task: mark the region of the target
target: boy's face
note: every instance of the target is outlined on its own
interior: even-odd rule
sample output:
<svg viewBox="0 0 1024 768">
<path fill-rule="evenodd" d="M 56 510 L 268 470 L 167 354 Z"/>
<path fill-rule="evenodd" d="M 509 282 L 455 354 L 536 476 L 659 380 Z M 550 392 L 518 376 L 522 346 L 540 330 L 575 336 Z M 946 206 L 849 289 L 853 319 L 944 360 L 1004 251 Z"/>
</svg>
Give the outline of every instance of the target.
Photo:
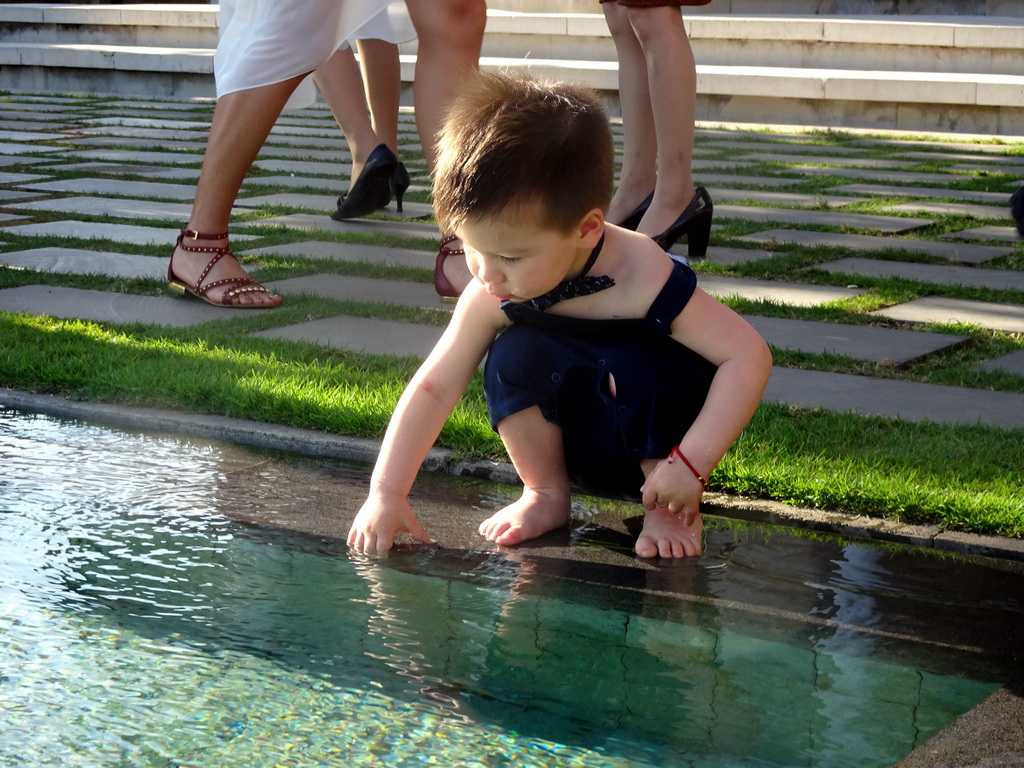
<svg viewBox="0 0 1024 768">
<path fill-rule="evenodd" d="M 568 233 L 554 231 L 539 225 L 540 220 L 528 206 L 515 216 L 467 220 L 456 232 L 463 242 L 468 266 L 472 275 L 483 284 L 488 293 L 501 300 L 510 299 L 521 301 L 537 297 L 549 291 L 567 278 L 578 276 L 592 247 L 578 229 Z"/>
</svg>

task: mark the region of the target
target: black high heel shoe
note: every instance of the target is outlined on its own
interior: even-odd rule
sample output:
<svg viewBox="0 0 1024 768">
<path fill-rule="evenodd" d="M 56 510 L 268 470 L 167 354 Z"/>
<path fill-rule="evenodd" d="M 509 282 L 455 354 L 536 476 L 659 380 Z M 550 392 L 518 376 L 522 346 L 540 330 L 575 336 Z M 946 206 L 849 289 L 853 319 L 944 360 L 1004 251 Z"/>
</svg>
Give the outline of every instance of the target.
<svg viewBox="0 0 1024 768">
<path fill-rule="evenodd" d="M 409 187 L 411 183 L 410 175 L 403 162 L 398 162 L 392 177 L 390 184 L 390 190 L 396 201 L 396 209 L 399 213 L 403 212 L 403 198 L 406 191 Z"/>
<path fill-rule="evenodd" d="M 643 216 L 649 208 L 654 196 L 654 191 L 652 191 L 637 207 L 618 224 L 622 228 L 635 231 Z"/>
<path fill-rule="evenodd" d="M 372 151 L 357 179 L 348 193 L 339 197 L 337 210 L 330 215 L 333 220 L 341 220 L 365 216 L 377 209 L 382 195 L 389 195 L 389 184 L 398 163 L 396 156 L 385 144 L 381 144 Z"/>
<path fill-rule="evenodd" d="M 705 188 L 697 186 L 695 196 L 673 224 L 659 235 L 652 238 L 663 250 L 668 251 L 679 238 L 686 234 L 689 260 L 705 258 L 709 241 L 713 212 L 713 203 Z"/>
</svg>

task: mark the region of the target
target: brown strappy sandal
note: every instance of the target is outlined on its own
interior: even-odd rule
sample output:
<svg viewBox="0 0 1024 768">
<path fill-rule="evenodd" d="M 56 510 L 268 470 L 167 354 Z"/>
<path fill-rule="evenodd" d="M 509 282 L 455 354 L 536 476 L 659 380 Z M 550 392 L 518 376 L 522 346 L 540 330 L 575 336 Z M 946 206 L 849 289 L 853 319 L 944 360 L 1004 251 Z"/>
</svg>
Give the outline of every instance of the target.
<svg viewBox="0 0 1024 768">
<path fill-rule="evenodd" d="M 183 295 L 188 293 L 212 305 L 234 308 L 260 309 L 279 306 L 281 302 L 273 303 L 234 303 L 234 299 L 243 293 L 263 293 L 272 295 L 268 289 L 249 277 L 232 277 L 214 281 L 204 284 L 204 280 L 218 262 L 225 256 L 235 257 L 229 246 L 216 247 L 190 246 L 183 243 L 186 237 L 198 240 L 219 240 L 228 238 L 228 233 L 218 234 L 206 234 L 190 229 L 183 229 L 177 238 L 175 247 L 190 253 L 214 253 L 194 286 L 187 285 L 173 273 L 173 251 L 168 267 L 167 277 L 170 289 Z M 205 295 L 209 290 L 223 286 L 230 286 L 222 295 L 219 301 L 212 300 Z"/>
</svg>

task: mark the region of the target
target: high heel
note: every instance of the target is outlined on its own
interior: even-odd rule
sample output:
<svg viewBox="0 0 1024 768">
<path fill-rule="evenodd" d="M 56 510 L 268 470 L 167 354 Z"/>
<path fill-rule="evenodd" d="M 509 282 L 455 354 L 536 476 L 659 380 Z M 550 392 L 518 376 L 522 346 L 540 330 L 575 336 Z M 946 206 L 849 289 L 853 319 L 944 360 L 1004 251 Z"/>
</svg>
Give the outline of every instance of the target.
<svg viewBox="0 0 1024 768">
<path fill-rule="evenodd" d="M 434 287 L 441 301 L 447 303 L 452 303 L 457 301 L 461 293 L 446 276 L 443 269 L 446 259 L 451 256 L 465 256 L 464 248 L 452 249 L 447 246 L 459 238 L 455 235 L 450 235 L 443 238 L 435 261 L 434 276 Z"/>
<path fill-rule="evenodd" d="M 397 162 L 395 169 L 391 177 L 389 178 L 387 187 L 382 190 L 377 207 L 378 209 L 387 207 L 393 196 L 396 200 L 396 209 L 400 214 L 403 210 L 402 201 L 405 193 L 411 182 L 409 173 L 403 162 Z"/>
<path fill-rule="evenodd" d="M 687 235 L 688 259 L 700 259 L 706 256 L 710 235 L 713 213 L 713 203 L 705 188 L 697 187 L 694 197 L 675 222 L 662 233 L 652 238 L 663 250 L 668 251 L 679 238 Z"/>
<path fill-rule="evenodd" d="M 403 198 L 406 191 L 409 187 L 411 183 L 410 175 L 403 162 L 398 162 L 390 182 L 391 192 L 395 198 L 396 202 L 396 209 L 399 213 L 403 212 Z"/>
<path fill-rule="evenodd" d="M 618 224 L 622 228 L 635 231 L 644 215 L 650 206 L 655 192 L 653 190 L 639 205 Z"/>
<path fill-rule="evenodd" d="M 175 249 L 180 248 L 187 253 L 207 253 L 214 254 L 205 267 L 199 278 L 194 285 L 189 285 L 177 277 L 173 269 L 174 250 L 168 263 L 167 277 L 169 288 L 180 294 L 190 294 L 214 306 L 253 309 L 276 307 L 280 304 L 280 300 L 275 303 L 237 303 L 233 300 L 244 293 L 263 293 L 272 295 L 268 289 L 248 276 L 227 278 L 204 283 L 207 276 L 218 262 L 226 256 L 235 257 L 229 246 L 208 246 L 188 245 L 183 241 L 187 237 L 196 240 L 226 240 L 229 233 L 209 234 L 202 233 L 189 229 L 183 229 L 176 240 Z M 209 290 L 223 286 L 229 286 L 223 293 L 219 301 L 210 300 L 206 295 Z"/>
<path fill-rule="evenodd" d="M 341 220 L 365 216 L 377 209 L 383 195 L 389 195 L 389 184 L 398 162 L 396 156 L 385 144 L 381 144 L 371 152 L 358 177 L 348 193 L 339 197 L 337 203 L 337 210 L 330 215 L 333 220 Z"/>
</svg>

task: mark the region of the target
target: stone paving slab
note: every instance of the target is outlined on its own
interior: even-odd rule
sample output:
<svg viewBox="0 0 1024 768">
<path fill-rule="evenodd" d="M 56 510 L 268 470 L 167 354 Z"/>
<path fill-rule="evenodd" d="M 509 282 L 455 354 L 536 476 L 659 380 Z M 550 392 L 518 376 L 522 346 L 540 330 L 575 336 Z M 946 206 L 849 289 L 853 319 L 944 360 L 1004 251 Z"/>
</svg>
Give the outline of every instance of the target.
<svg viewBox="0 0 1024 768">
<path fill-rule="evenodd" d="M 1009 194 L 974 190 L 962 190 L 946 188 L 898 186 L 879 184 L 847 184 L 830 188 L 825 191 L 840 195 L 873 195 L 907 197 L 944 198 L 967 201 L 971 201 L 996 205 L 1008 206 Z"/>
<path fill-rule="evenodd" d="M 117 163 L 124 163 L 127 167 L 123 172 L 131 172 L 132 167 L 143 164 L 168 165 L 180 165 L 201 163 L 203 159 L 203 152 L 193 154 L 178 152 L 142 152 L 131 150 L 97 149 L 67 152 L 66 157 L 84 161 L 97 161 Z"/>
<path fill-rule="evenodd" d="M 83 138 L 76 138 L 72 141 L 76 149 L 80 151 L 84 148 L 96 148 L 113 147 L 117 148 L 132 147 L 139 151 L 153 150 L 197 153 L 201 156 L 205 152 L 206 144 L 205 138 L 197 138 L 191 141 L 185 140 L 150 139 L 128 139 L 120 137 L 106 136 L 95 136 Z"/>
<path fill-rule="evenodd" d="M 150 227 L 133 225 L 65 220 L 31 224 L 0 227 L 4 231 L 21 236 L 40 237 L 62 237 L 82 239 L 106 239 L 118 242 L 146 245 L 154 244 L 172 246 L 178 233 L 178 229 Z M 255 239 L 256 235 L 232 234 L 232 240 Z"/>
<path fill-rule="evenodd" d="M 210 123 L 209 119 L 201 120 L 189 120 L 159 119 L 151 116 L 138 118 L 125 115 L 109 117 L 95 117 L 84 119 L 82 124 L 89 126 L 109 127 L 112 131 L 119 128 L 145 130 L 193 130 L 199 128 L 208 130 Z"/>
<path fill-rule="evenodd" d="M 932 296 L 915 300 L 871 312 L 870 314 L 906 322 L 947 324 L 958 323 L 969 323 L 990 329 L 1024 334 L 1024 305 L 994 303 Z"/>
<path fill-rule="evenodd" d="M 337 194 L 328 196 L 298 193 L 276 193 L 276 194 L 242 198 L 237 199 L 234 204 L 239 208 L 257 208 L 261 206 L 274 206 L 311 209 L 325 212 L 329 215 L 337 209 Z M 407 200 L 403 202 L 403 210 L 400 214 L 396 209 L 395 201 L 393 199 L 381 212 L 391 216 L 412 219 L 422 219 L 433 215 L 433 205 L 426 203 L 411 202 Z M 336 185 L 342 189 L 347 188 L 347 182 L 342 182 Z"/>
<path fill-rule="evenodd" d="M 779 318 L 744 315 L 745 319 L 756 329 L 769 344 L 780 349 L 817 354 L 827 353 L 846 356 L 853 359 L 902 366 L 921 358 L 970 340 L 971 337 L 915 331 Z"/>
<path fill-rule="evenodd" d="M 66 139 L 67 135 L 59 133 L 48 133 L 20 130 L 4 130 L 0 129 L 0 141 L 9 142 L 27 142 Z"/>
<path fill-rule="evenodd" d="M 852 144 L 864 147 L 890 147 L 902 150 L 912 150 L 916 148 L 929 148 L 935 146 L 935 142 L 920 140 L 912 138 L 885 138 L 865 137 L 852 140 Z M 1001 144 L 976 144 L 965 142 L 943 142 L 941 146 L 943 150 L 952 151 L 958 150 L 971 152 L 977 154 L 989 154 L 1006 155 L 1009 147 Z"/>
<path fill-rule="evenodd" d="M 746 159 L 733 159 L 719 160 L 698 158 L 694 158 L 691 164 L 692 170 L 695 174 L 703 171 L 732 171 L 738 173 L 742 173 L 744 169 L 752 167 L 753 163 Z"/>
<path fill-rule="evenodd" d="M 1019 162 L 1011 165 L 989 166 L 984 167 L 985 172 L 990 173 L 1002 173 L 1012 175 L 1024 173 L 1024 162 Z M 951 166 L 951 170 L 966 173 L 976 173 L 978 170 L 977 164 L 972 163 L 968 164 L 960 164 Z"/>
<path fill-rule="evenodd" d="M 45 132 L 53 130 L 56 126 L 52 121 L 34 122 L 23 120 L 0 119 L 0 130 L 6 130 L 26 132 Z"/>
<path fill-rule="evenodd" d="M 258 158 L 252 165 L 261 170 L 276 173 L 287 173 L 299 176 L 328 176 L 349 178 L 351 172 L 351 164 L 339 162 L 322 162 L 289 160 L 283 159 Z"/>
<path fill-rule="evenodd" d="M 167 202 L 157 202 L 143 199 L 109 198 L 82 196 L 64 198 L 54 198 L 31 202 L 12 204 L 8 208 L 26 211 L 48 211 L 62 213 L 95 216 L 111 216 L 124 218 L 155 219 L 167 219 L 186 223 L 190 217 L 192 208 L 191 204 Z"/>
<path fill-rule="evenodd" d="M 82 194 L 112 195 L 134 197 L 147 197 L 186 200 L 193 200 L 196 188 L 190 184 L 178 184 L 154 182 L 130 181 L 119 179 L 97 178 L 77 178 L 18 185 L 23 189 L 47 192 L 66 192 Z"/>
<path fill-rule="evenodd" d="M 827 154 L 817 156 L 791 153 L 757 153 L 750 155 L 742 155 L 743 159 L 760 163 L 781 163 L 802 168 L 806 165 L 821 165 L 870 169 L 884 169 L 913 167 L 920 163 L 909 161 L 905 161 L 886 158 L 844 157 Z M 827 148 L 830 153 L 833 148 Z M 819 150 L 825 149 L 819 146 Z"/>
<path fill-rule="evenodd" d="M 187 179 L 193 181 L 198 180 L 200 168 L 185 168 L 170 166 L 129 165 L 102 163 L 81 163 L 56 166 L 52 168 L 48 166 L 39 170 L 84 171 L 96 174 L 108 174 L 114 176 L 135 175 L 144 176 L 148 179 Z"/>
<path fill-rule="evenodd" d="M 943 257 L 954 263 L 980 264 L 1013 253 L 1012 248 L 1008 248 L 888 237 L 785 229 L 773 229 L 742 236 L 739 240 L 752 243 L 785 244 L 809 247 L 828 246 L 860 251 L 874 251 L 898 250 L 912 253 L 920 253 Z"/>
<path fill-rule="evenodd" d="M 421 359 L 426 357 L 436 344 L 445 328 L 351 316 L 336 316 L 301 324 L 271 329 L 251 334 L 260 337 L 305 342 L 371 354 L 413 356 Z"/>
<path fill-rule="evenodd" d="M 237 252 L 258 257 L 263 255 L 278 256 L 297 256 L 313 259 L 323 259 L 350 262 L 364 262 L 387 266 L 412 267 L 433 270 L 436 251 L 426 251 L 409 249 L 323 241 L 305 241 L 290 244 L 254 249 L 239 248 Z"/>
<path fill-rule="evenodd" d="M 243 184 L 243 190 L 253 189 L 253 187 L 270 186 L 292 188 L 301 187 L 305 188 L 320 189 L 336 195 L 340 194 L 343 187 L 347 186 L 347 180 L 351 173 L 351 166 L 342 166 L 348 169 L 346 174 L 335 177 L 326 178 L 290 175 L 292 176 L 261 176 L 247 177 Z"/>
<path fill-rule="evenodd" d="M 38 198 L 42 195 L 38 193 L 26 192 L 4 189 L 0 189 L 0 202 L 7 201 L 20 201 Z"/>
<path fill-rule="evenodd" d="M 62 147 L 58 147 L 6 142 L 0 142 L 0 154 L 9 155 L 27 155 L 48 153 L 61 152 L 66 150 Z"/>
<path fill-rule="evenodd" d="M 16 121 L 20 120 L 45 122 L 50 130 L 60 125 L 72 123 L 77 117 L 74 110 L 69 110 L 66 106 L 41 104 L 18 104 L 5 102 L 0 109 L 0 119 Z M 53 112 L 61 112 L 55 120 Z"/>
<path fill-rule="evenodd" d="M 3 111 L 19 110 L 14 114 L 20 114 L 24 111 L 35 111 L 41 113 L 59 113 L 63 115 L 78 111 L 74 107 L 81 107 L 87 110 L 92 108 L 92 104 L 79 99 L 53 98 L 46 97 L 45 101 L 32 99 L 27 96 L 17 96 L 23 101 L 6 101 L 1 104 Z M 44 117 L 51 118 L 50 114 Z"/>
<path fill-rule="evenodd" d="M 340 130 L 338 124 L 332 121 L 323 121 L 323 124 L 309 125 L 295 125 L 279 122 L 271 130 L 269 140 L 284 140 L 299 139 L 305 137 L 318 138 L 326 136 L 336 136 Z"/>
<path fill-rule="evenodd" d="M 708 188 L 716 186 L 727 187 L 738 185 L 750 185 L 754 188 L 764 187 L 771 188 L 791 185 L 798 182 L 793 179 L 777 177 L 755 176 L 749 176 L 737 174 L 724 174 L 709 172 L 702 172 L 695 170 L 693 175 L 695 182 Z"/>
<path fill-rule="evenodd" d="M 333 164 L 346 163 L 351 164 L 352 159 L 351 154 L 347 151 L 336 150 L 328 151 L 316 149 L 269 144 L 265 144 L 261 148 L 257 158 L 258 161 L 270 158 L 283 160 L 312 161 L 319 163 L 329 163 Z"/>
<path fill-rule="evenodd" d="M 256 226 L 278 225 L 297 230 L 312 230 L 317 229 L 334 232 L 360 232 L 370 234 L 390 234 L 404 237 L 441 238 L 436 224 L 413 221 L 394 221 L 379 219 L 353 219 L 340 222 L 331 219 L 325 215 L 298 213 L 246 222 L 240 222 L 237 226 L 241 228 Z"/>
<path fill-rule="evenodd" d="M 760 203 L 776 204 L 810 208 L 826 205 L 832 208 L 837 208 L 866 201 L 870 198 L 859 198 L 799 193 L 793 193 L 765 190 L 750 190 L 714 187 L 708 187 L 708 191 L 716 205 L 720 202 L 754 201 Z"/>
<path fill-rule="evenodd" d="M 713 296 L 720 298 L 735 296 L 750 300 L 769 300 L 780 304 L 796 306 L 814 306 L 833 301 L 851 298 L 865 294 L 866 290 L 802 284 L 781 283 L 773 281 L 705 275 L 698 274 L 698 285 L 706 292 Z"/>
<path fill-rule="evenodd" d="M 178 113 L 186 114 L 200 112 L 210 112 L 215 102 L 214 98 L 199 98 L 180 100 L 173 97 L 161 97 L 160 101 L 130 100 L 122 101 L 119 97 L 98 102 L 98 106 L 102 107 L 108 104 L 116 107 L 120 110 L 134 110 L 143 114 L 165 110 L 171 107 Z"/>
<path fill-rule="evenodd" d="M 37 249 L 0 253 L 0 265 L 46 272 L 73 274 L 102 274 L 115 277 L 165 279 L 167 270 L 167 259 L 148 256 L 58 247 L 48 247 Z"/>
<path fill-rule="evenodd" d="M 999 206 L 974 204 L 927 201 L 911 201 L 888 207 L 884 210 L 895 212 L 904 212 L 914 214 L 966 216 L 979 219 L 991 219 L 1010 220 L 1009 208 L 1005 203 Z"/>
<path fill-rule="evenodd" d="M 964 162 L 987 164 L 1012 161 L 1014 157 L 1005 151 L 997 155 L 969 152 L 952 152 L 943 150 L 899 152 L 900 157 L 928 161 L 939 160 L 952 163 Z"/>
<path fill-rule="evenodd" d="M 1015 227 L 1011 226 L 999 226 L 989 225 L 981 227 L 963 230 L 947 235 L 948 238 L 975 240 L 991 240 L 1004 241 L 1012 243 L 1019 242 L 1020 237 Z"/>
<path fill-rule="evenodd" d="M 335 300 L 379 303 L 418 308 L 439 309 L 451 309 L 454 305 L 441 303 L 432 284 L 395 280 L 331 274 L 317 274 L 271 282 L 265 285 L 281 295 L 305 293 Z"/>
<path fill-rule="evenodd" d="M 706 263 L 724 266 L 734 266 L 770 258 L 779 254 L 761 249 L 750 249 L 715 246 L 711 245 L 708 249 L 706 258 L 702 261 L 695 262 L 694 266 L 699 270 L 699 264 Z M 677 251 L 674 246 L 672 252 Z M 680 249 L 679 253 L 686 253 Z"/>
<path fill-rule="evenodd" d="M 774 221 L 798 225 L 817 225 L 865 229 L 890 233 L 901 233 L 931 225 L 934 221 L 925 219 L 813 210 L 747 207 L 726 204 L 715 206 L 715 217 L 734 218 L 752 221 Z"/>
<path fill-rule="evenodd" d="M 29 165 L 53 162 L 53 158 L 41 156 L 40 157 L 12 156 L 4 155 L 0 154 L 0 167 L 5 167 L 19 165 Z"/>
<path fill-rule="evenodd" d="M 7 221 L 23 220 L 25 216 L 13 214 L 4 213 L 0 213 L 0 222 Z"/>
<path fill-rule="evenodd" d="M 844 156 L 855 154 L 862 154 L 865 150 L 854 147 L 824 146 L 817 144 L 802 142 L 787 142 L 777 141 L 777 136 L 773 134 L 763 141 L 737 139 L 732 141 L 726 136 L 720 136 L 699 142 L 700 147 L 712 147 L 720 151 L 737 149 L 757 152 L 780 153 L 796 153 L 801 159 L 805 159 L 805 155 L 827 151 L 829 155 Z"/>
<path fill-rule="evenodd" d="M 833 176 L 842 178 L 865 179 L 875 182 L 883 181 L 896 183 L 915 184 L 950 184 L 968 180 L 970 176 L 950 173 L 916 172 L 889 170 L 884 168 L 878 169 L 870 169 L 835 167 L 806 166 L 798 169 L 792 169 L 788 172 L 799 172 L 800 176 L 815 175 Z M 785 173 L 787 169 L 776 169 L 775 173 Z"/>
<path fill-rule="evenodd" d="M 29 174 L 13 172 L 0 172 L 0 184 L 18 184 L 51 178 L 50 176 L 38 174 Z"/>
<path fill-rule="evenodd" d="M 234 317 L 245 310 L 215 307 L 193 298 L 154 297 L 51 286 L 29 285 L 0 290 L 0 311 L 114 323 L 143 323 L 174 327 L 187 327 L 212 320 Z M 259 310 L 266 313 L 274 310 Z"/>
<path fill-rule="evenodd" d="M 93 138 L 104 137 L 120 137 L 134 139 L 147 139 L 165 141 L 186 141 L 199 139 L 205 143 L 208 132 L 208 126 L 198 125 L 196 130 L 180 129 L 148 128 L 125 126 L 95 126 L 78 130 L 73 137 L 76 143 L 90 142 Z"/>
<path fill-rule="evenodd" d="M 1024 377 L 1024 350 L 1019 350 L 1007 355 L 991 360 L 985 362 L 974 367 L 974 370 L 983 371 L 996 371 L 1008 373 Z"/>
<path fill-rule="evenodd" d="M 857 258 L 843 258 L 835 261 L 818 264 L 811 268 L 842 274 L 855 276 L 882 277 L 898 277 L 927 283 L 987 288 L 997 290 L 1017 290 L 1024 291 L 1024 272 L 1005 270 L 979 269 L 970 267 L 939 265 Z"/>
<path fill-rule="evenodd" d="M 1024 395 L 1020 394 L 932 384 L 882 379 L 846 374 L 775 367 L 765 392 L 764 401 L 810 408 L 818 407 L 833 411 L 897 418 L 909 421 L 990 426 L 1005 429 L 1024 429 Z"/>
<path fill-rule="evenodd" d="M 336 125 L 333 132 L 323 131 L 319 136 L 311 133 L 296 134 L 286 133 L 271 133 L 267 141 L 266 147 L 277 147 L 280 151 L 279 156 L 287 156 L 286 153 L 291 152 L 298 156 L 309 155 L 309 152 L 301 153 L 299 148 L 307 148 L 316 151 L 316 156 L 320 156 L 320 152 L 330 151 L 334 156 L 350 160 L 351 155 L 340 131 Z"/>
</svg>

